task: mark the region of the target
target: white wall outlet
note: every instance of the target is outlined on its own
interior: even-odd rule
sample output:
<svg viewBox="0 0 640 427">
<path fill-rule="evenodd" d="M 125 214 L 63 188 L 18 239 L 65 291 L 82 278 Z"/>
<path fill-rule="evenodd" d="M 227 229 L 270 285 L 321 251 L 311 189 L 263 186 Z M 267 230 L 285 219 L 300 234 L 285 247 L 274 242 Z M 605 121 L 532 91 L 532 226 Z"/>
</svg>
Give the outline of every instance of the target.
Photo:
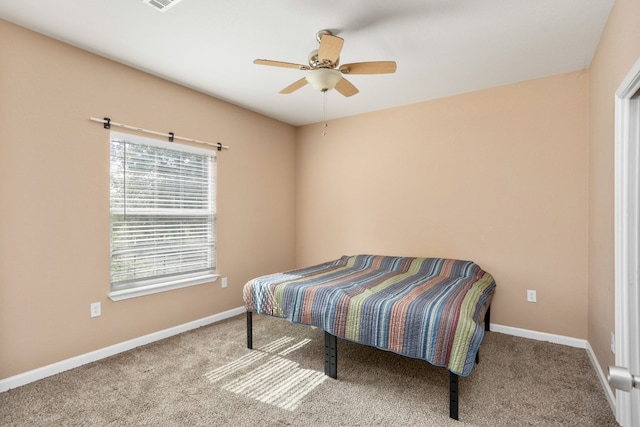
<svg viewBox="0 0 640 427">
<path fill-rule="evenodd" d="M 614 355 L 615 353 L 615 336 L 614 332 L 611 332 L 611 344 L 610 342 L 611 351 Z"/>
<path fill-rule="evenodd" d="M 221 286 L 222 288 L 226 288 L 227 286 L 227 277 L 222 277 L 221 282 Z"/>
<path fill-rule="evenodd" d="M 530 302 L 537 302 L 537 295 L 536 290 L 527 290 L 527 301 Z"/>
<path fill-rule="evenodd" d="M 96 303 L 91 303 L 90 308 L 90 315 L 92 318 L 95 317 L 101 316 L 101 303 L 99 302 L 94 302 Z"/>
</svg>

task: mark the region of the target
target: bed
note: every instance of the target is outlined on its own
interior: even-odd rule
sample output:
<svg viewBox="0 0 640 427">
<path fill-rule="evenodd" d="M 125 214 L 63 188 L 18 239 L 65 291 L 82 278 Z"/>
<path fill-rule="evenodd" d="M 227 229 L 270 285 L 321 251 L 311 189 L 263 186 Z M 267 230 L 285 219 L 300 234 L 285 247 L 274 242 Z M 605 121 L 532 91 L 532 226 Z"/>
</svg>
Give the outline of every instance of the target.
<svg viewBox="0 0 640 427">
<path fill-rule="evenodd" d="M 490 303 L 496 287 L 493 277 L 473 262 L 453 259 L 386 256 L 376 255 L 345 255 L 340 258 L 309 267 L 255 278 L 244 285 L 243 292 L 244 305 L 247 311 L 247 346 L 252 349 L 252 313 L 284 318 L 293 323 L 314 326 L 325 331 L 325 374 L 337 379 L 337 337 L 425 361 L 450 370 L 450 417 L 458 420 L 458 376 L 467 377 L 479 359 L 478 353 L 485 331 L 489 329 Z"/>
</svg>

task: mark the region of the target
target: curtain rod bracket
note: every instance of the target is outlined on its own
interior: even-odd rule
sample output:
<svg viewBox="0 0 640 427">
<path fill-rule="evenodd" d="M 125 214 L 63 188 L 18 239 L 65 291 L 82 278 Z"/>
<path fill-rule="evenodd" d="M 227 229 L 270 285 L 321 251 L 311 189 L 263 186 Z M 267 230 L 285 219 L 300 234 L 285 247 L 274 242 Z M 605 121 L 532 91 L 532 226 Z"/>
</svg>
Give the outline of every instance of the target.
<svg viewBox="0 0 640 427">
<path fill-rule="evenodd" d="M 222 145 L 219 141 L 217 144 L 217 151 L 222 151 L 223 146 Z"/>
<path fill-rule="evenodd" d="M 174 134 L 173 132 L 169 132 L 168 135 L 169 135 L 168 137 L 168 141 L 170 142 L 174 142 Z"/>
<path fill-rule="evenodd" d="M 104 129 L 110 129 L 110 123 L 111 119 L 107 117 L 104 117 L 104 126 L 103 124 Z"/>
</svg>

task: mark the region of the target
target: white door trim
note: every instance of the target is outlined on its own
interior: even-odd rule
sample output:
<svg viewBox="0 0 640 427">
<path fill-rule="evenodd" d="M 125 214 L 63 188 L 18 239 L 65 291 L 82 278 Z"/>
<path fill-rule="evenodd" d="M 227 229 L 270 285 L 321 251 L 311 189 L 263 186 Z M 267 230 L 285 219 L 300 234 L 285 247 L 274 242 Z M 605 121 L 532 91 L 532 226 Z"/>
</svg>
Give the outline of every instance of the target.
<svg viewBox="0 0 640 427">
<path fill-rule="evenodd" d="M 615 247 L 615 340 L 616 365 L 637 370 L 632 355 L 637 354 L 638 314 L 633 308 L 638 301 L 637 294 L 640 285 L 638 272 L 640 251 L 639 221 L 640 215 L 640 184 L 639 177 L 640 165 L 639 148 L 640 131 L 638 120 L 640 109 L 640 100 L 631 98 L 640 90 L 640 60 L 638 60 L 622 82 L 615 94 Z M 616 391 L 616 419 L 623 426 L 631 426 L 633 421 L 632 406 L 631 393 Z"/>
</svg>

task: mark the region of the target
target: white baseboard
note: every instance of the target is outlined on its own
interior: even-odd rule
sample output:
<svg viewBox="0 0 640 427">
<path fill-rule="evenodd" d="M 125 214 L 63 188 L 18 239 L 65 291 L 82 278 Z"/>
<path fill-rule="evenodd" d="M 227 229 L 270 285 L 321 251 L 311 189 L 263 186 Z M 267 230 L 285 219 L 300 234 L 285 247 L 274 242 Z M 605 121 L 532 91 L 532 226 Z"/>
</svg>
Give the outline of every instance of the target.
<svg viewBox="0 0 640 427">
<path fill-rule="evenodd" d="M 490 328 L 491 331 L 527 338 L 539 341 L 545 341 L 553 343 L 560 344 L 572 347 L 586 349 L 587 347 L 587 341 L 583 339 L 579 339 L 570 337 L 523 329 L 507 326 L 491 323 Z"/>
<path fill-rule="evenodd" d="M 596 372 L 604 391 L 609 404 L 614 414 L 616 413 L 616 399 L 612 390 L 609 386 L 607 378 L 603 371 L 589 342 L 586 340 L 534 331 L 501 325 L 492 323 L 490 326 L 490 331 L 527 338 L 540 341 L 545 341 L 585 349 Z"/>
<path fill-rule="evenodd" d="M 39 368 L 4 379 L 0 380 L 0 393 L 21 386 L 83 365 L 157 341 L 194 329 L 245 313 L 244 307 L 240 307 L 190 322 L 130 340 L 74 357 Z"/>
<path fill-rule="evenodd" d="M 587 341 L 587 347 L 586 349 L 592 364 L 597 373 L 598 377 L 600 381 L 606 396 L 609 404 L 615 416 L 616 410 L 616 398 L 614 393 L 612 389 L 609 385 L 608 380 L 606 375 L 603 371 L 599 362 L 590 344 Z"/>
</svg>

